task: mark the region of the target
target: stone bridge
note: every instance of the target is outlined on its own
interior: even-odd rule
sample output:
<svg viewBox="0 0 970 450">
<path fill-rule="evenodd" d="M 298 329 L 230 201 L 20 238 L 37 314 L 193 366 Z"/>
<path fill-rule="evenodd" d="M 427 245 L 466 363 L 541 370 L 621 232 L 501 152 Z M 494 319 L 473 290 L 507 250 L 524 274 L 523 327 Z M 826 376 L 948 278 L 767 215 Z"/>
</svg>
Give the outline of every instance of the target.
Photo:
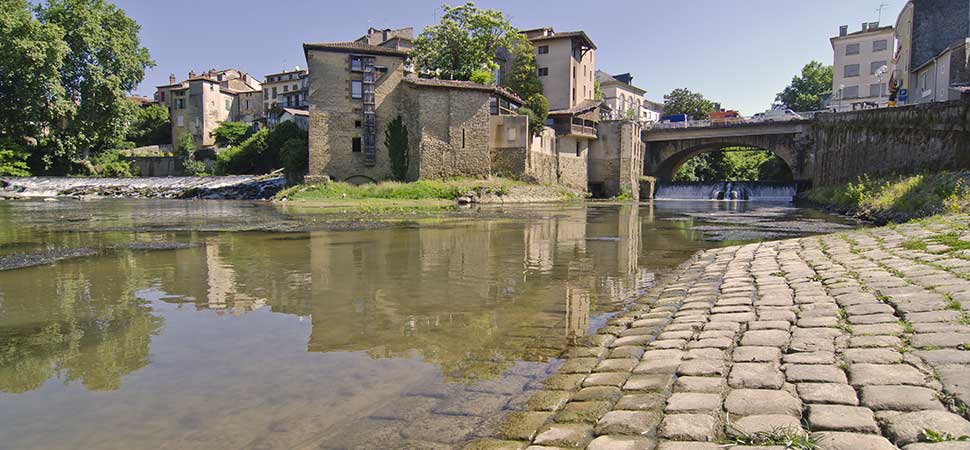
<svg viewBox="0 0 970 450">
<path fill-rule="evenodd" d="M 647 145 L 644 157 L 644 174 L 655 177 L 659 181 L 671 181 L 682 164 L 692 157 L 703 153 L 722 150 L 733 147 L 745 147 L 756 148 L 770 151 L 777 155 L 789 165 L 796 180 L 812 182 L 813 176 L 813 164 L 814 142 L 811 121 L 791 121 L 786 122 L 742 124 L 714 127 L 680 128 L 647 130 L 643 132 L 642 139 Z"/>
</svg>

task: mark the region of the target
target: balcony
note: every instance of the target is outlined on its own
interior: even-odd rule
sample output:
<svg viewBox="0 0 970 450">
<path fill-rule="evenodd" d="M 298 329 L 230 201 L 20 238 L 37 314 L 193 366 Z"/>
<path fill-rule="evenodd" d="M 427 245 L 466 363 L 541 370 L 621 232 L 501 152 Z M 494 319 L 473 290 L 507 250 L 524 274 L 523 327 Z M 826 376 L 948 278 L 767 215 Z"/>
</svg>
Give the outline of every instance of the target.
<svg viewBox="0 0 970 450">
<path fill-rule="evenodd" d="M 571 123 L 570 128 L 568 135 L 593 139 L 597 139 L 597 127 L 585 124 L 581 124 Z"/>
</svg>

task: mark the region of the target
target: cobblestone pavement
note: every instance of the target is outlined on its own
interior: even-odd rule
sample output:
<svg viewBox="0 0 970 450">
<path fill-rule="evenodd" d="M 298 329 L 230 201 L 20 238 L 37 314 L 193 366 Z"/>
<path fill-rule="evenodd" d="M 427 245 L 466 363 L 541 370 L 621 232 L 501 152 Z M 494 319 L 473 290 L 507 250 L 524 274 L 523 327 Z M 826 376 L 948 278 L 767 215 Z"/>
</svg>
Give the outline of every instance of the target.
<svg viewBox="0 0 970 450">
<path fill-rule="evenodd" d="M 631 310 L 615 317 L 583 346 L 573 347 L 560 371 L 543 382 L 543 387 L 499 424 L 493 437 L 472 442 L 468 450 L 585 448 L 590 450 L 651 449 L 671 450 L 784 449 L 785 435 L 798 448 L 833 450 L 970 450 L 970 442 L 952 440 L 941 444 L 928 441 L 970 435 L 970 226 L 970 216 L 960 215 L 892 227 L 710 250 L 696 255 L 677 275 L 639 300 Z"/>
</svg>

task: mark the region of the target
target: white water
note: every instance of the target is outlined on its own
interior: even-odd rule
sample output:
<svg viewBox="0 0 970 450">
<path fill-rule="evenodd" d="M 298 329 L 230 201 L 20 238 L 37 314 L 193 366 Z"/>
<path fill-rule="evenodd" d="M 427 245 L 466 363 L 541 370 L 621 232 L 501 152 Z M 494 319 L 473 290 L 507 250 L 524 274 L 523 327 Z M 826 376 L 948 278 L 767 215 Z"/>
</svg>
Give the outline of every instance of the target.
<svg viewBox="0 0 970 450">
<path fill-rule="evenodd" d="M 240 176 L 194 177 L 150 177 L 128 178 L 92 178 L 70 177 L 50 177 L 0 178 L 0 188 L 6 183 L 8 190 L 17 190 L 20 197 L 51 197 L 58 196 L 60 192 L 70 189 L 88 187 L 94 188 L 121 187 L 135 189 L 153 188 L 171 190 L 186 190 L 194 188 L 205 188 L 212 189 L 233 186 L 254 181 L 259 177 L 248 175 Z"/>
<path fill-rule="evenodd" d="M 793 183 L 765 182 L 673 182 L 669 183 L 658 183 L 654 199 L 665 200 L 751 201 L 782 202 L 793 202 L 797 191 L 797 185 Z"/>
</svg>

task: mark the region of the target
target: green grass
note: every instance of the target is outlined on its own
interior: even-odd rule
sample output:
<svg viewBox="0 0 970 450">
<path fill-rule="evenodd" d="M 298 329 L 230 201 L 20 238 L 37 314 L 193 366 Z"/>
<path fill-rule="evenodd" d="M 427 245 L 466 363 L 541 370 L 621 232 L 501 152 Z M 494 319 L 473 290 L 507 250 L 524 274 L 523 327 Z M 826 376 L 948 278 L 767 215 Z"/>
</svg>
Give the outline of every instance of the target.
<svg viewBox="0 0 970 450">
<path fill-rule="evenodd" d="M 277 195 L 277 199 L 304 200 L 366 199 L 411 200 L 453 200 L 471 191 L 501 195 L 508 195 L 513 187 L 527 185 L 522 182 L 498 178 L 487 180 L 457 178 L 446 180 L 421 180 L 409 183 L 391 182 L 383 182 L 374 184 L 354 185 L 349 183 L 335 182 L 320 184 L 295 186 L 282 191 Z"/>
<path fill-rule="evenodd" d="M 917 239 L 910 239 L 902 243 L 902 247 L 908 250 L 917 251 L 927 251 L 927 245 L 924 241 Z"/>
<path fill-rule="evenodd" d="M 770 431 L 750 433 L 740 433 L 729 438 L 726 443 L 735 445 L 756 446 L 784 446 L 784 448 L 794 450 L 814 450 L 819 449 L 819 438 L 815 435 L 806 435 L 796 429 L 788 427 L 774 428 Z"/>
<path fill-rule="evenodd" d="M 957 213 L 970 211 L 970 171 L 944 172 L 914 175 L 873 178 L 866 176 L 860 177 L 856 182 L 837 185 L 816 187 L 801 196 L 806 199 L 821 206 L 855 214 L 860 217 L 882 223 L 893 222 L 901 222 L 943 213 Z"/>
<path fill-rule="evenodd" d="M 970 249 L 970 241 L 961 240 L 961 235 L 952 231 L 951 233 L 935 236 L 931 240 L 950 247 L 950 251 L 953 251 Z"/>
</svg>

